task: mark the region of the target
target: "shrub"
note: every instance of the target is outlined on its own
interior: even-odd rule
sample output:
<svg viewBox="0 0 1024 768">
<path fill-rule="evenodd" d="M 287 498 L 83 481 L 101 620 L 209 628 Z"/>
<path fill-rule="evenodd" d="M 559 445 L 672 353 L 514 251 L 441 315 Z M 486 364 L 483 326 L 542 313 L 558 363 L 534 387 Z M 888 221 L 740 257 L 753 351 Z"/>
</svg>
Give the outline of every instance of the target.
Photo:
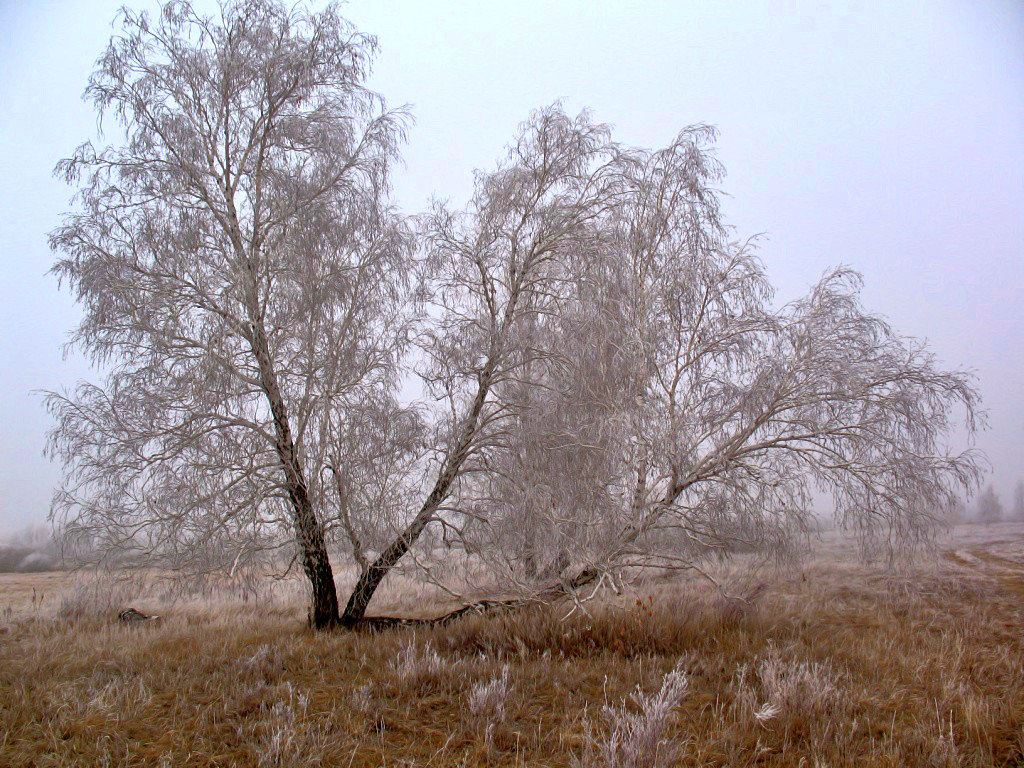
<svg viewBox="0 0 1024 768">
<path fill-rule="evenodd" d="M 735 685 L 735 705 L 743 717 L 752 716 L 761 726 L 777 719 L 785 723 L 787 730 L 795 726 L 815 727 L 826 723 L 842 712 L 845 700 L 837 681 L 839 677 L 828 663 L 818 662 L 783 660 L 774 648 L 756 666 L 745 664 L 739 665 Z"/>
<path fill-rule="evenodd" d="M 505 722 L 506 714 L 506 708 L 510 695 L 511 690 L 509 684 L 509 665 L 503 665 L 501 676 L 492 678 L 486 682 L 478 682 L 473 685 L 467 697 L 469 710 L 479 729 L 483 731 L 486 743 L 492 747 L 494 730 Z"/>
<path fill-rule="evenodd" d="M 257 749 L 258 765 L 262 768 L 298 768 L 302 766 L 319 766 L 327 744 L 327 732 L 325 727 L 310 722 L 307 716 L 308 698 L 289 682 L 278 687 L 280 698 L 261 707 L 259 721 L 255 724 L 254 729 L 258 744 Z"/>
<path fill-rule="evenodd" d="M 585 723 L 590 745 L 582 761 L 577 761 L 577 768 L 653 768 L 673 764 L 677 755 L 677 747 L 664 737 L 673 710 L 679 705 L 688 688 L 688 679 L 678 664 L 675 669 L 666 674 L 657 694 L 646 696 L 639 686 L 631 696 L 616 707 L 606 704 L 601 711 L 610 727 L 608 738 L 595 745 L 589 722 Z M 629 702 L 638 710 L 632 712 Z"/>
</svg>

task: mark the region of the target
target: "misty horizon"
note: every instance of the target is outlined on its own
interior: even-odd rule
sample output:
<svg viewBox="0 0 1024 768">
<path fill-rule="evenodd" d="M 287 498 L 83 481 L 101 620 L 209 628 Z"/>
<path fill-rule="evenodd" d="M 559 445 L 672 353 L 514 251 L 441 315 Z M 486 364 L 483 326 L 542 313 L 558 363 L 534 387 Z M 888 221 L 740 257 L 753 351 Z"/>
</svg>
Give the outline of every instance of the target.
<svg viewBox="0 0 1024 768">
<path fill-rule="evenodd" d="M 802 295 L 830 266 L 847 264 L 864 275 L 863 303 L 902 333 L 925 341 L 946 367 L 974 371 L 991 426 L 975 440 L 992 463 L 991 479 L 1007 506 L 1015 483 L 1024 475 L 1024 264 L 1024 10 L 1008 3 L 876 6 L 832 12 L 796 5 L 792 14 L 774 15 L 767 4 L 742 10 L 653 5 L 632 9 L 526 5 L 502 13 L 455 3 L 445 11 L 400 3 L 346 6 L 344 12 L 360 29 L 379 37 L 380 51 L 370 85 L 395 105 L 411 103 L 414 118 L 395 178 L 395 199 L 406 213 L 422 212 L 432 196 L 460 201 L 468 195 L 471 170 L 491 167 L 515 129 L 534 110 L 560 99 L 571 114 L 588 107 L 597 121 L 612 123 L 623 142 L 660 147 L 686 125 L 706 122 L 718 128 L 717 155 L 726 168 L 724 214 L 740 240 L 763 232 L 758 251 L 781 304 Z M 7 406 L 2 428 L 0 536 L 44 521 L 60 470 L 41 456 L 50 421 L 34 391 L 66 388 L 95 375 L 77 354 L 63 360 L 60 346 L 81 312 L 47 272 L 54 261 L 45 237 L 59 222 L 73 190 L 50 175 L 55 163 L 96 132 L 95 115 L 79 98 L 94 61 L 109 38 L 116 4 L 66 3 L 53 8 L 5 5 L 0 11 L 8 35 L 1 45 L 4 162 L 3 227 L 2 393 Z"/>
</svg>

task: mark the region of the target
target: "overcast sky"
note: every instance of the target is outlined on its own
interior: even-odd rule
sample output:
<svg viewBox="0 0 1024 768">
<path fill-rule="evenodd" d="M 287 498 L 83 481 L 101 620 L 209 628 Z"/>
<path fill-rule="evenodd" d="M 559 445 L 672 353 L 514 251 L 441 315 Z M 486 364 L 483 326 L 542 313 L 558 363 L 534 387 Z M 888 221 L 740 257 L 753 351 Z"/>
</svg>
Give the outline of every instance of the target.
<svg viewBox="0 0 1024 768">
<path fill-rule="evenodd" d="M 834 263 L 851 264 L 865 276 L 864 303 L 904 333 L 926 339 L 945 365 L 975 371 L 992 426 L 977 441 L 993 464 L 993 478 L 1006 503 L 1017 479 L 1024 479 L 1024 4 L 1018 0 L 831 2 L 445 2 L 352 0 L 345 13 L 361 30 L 379 36 L 381 50 L 371 84 L 393 104 L 410 103 L 417 119 L 395 184 L 399 203 L 409 213 L 422 210 L 431 194 L 461 202 L 470 190 L 473 168 L 489 169 L 529 110 L 560 99 L 571 112 L 588 106 L 623 142 L 650 147 L 667 144 L 681 127 L 700 121 L 718 126 L 718 156 L 726 166 L 726 210 L 739 235 L 766 233 L 760 252 L 782 300 L 794 299 Z M 120 2 L 0 0 L 0 454 L 0 535 L 44 520 L 59 472 L 41 456 L 49 421 L 34 390 L 59 389 L 91 374 L 80 359 L 62 357 L 61 342 L 79 317 L 75 306 L 46 273 L 52 261 L 45 238 L 67 206 L 71 190 L 50 176 L 54 163 L 96 132 L 95 114 L 80 98 L 88 74 L 111 34 L 111 21 Z"/>
</svg>

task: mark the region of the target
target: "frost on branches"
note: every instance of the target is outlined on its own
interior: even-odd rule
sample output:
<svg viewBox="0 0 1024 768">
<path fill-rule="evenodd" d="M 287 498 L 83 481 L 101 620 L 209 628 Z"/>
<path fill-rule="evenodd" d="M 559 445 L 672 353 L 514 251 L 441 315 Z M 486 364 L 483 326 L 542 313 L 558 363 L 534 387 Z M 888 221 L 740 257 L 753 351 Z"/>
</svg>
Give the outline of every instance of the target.
<svg viewBox="0 0 1024 768">
<path fill-rule="evenodd" d="M 70 343 L 93 358 L 101 379 L 47 398 L 56 422 L 48 449 L 66 468 L 52 511 L 70 543 L 95 557 L 196 571 L 301 566 L 312 588 L 311 620 L 317 627 L 358 624 L 382 579 L 399 563 L 413 560 L 434 577 L 454 567 L 507 594 L 573 590 L 629 566 L 694 566 L 710 554 L 746 550 L 785 554 L 809 527 L 812 489 L 832 495 L 840 522 L 873 550 L 922 541 L 979 472 L 978 456 L 948 451 L 943 441 L 960 418 L 974 430 L 979 398 L 968 375 L 943 369 L 922 344 L 899 335 L 859 304 L 860 275 L 844 266 L 827 273 L 805 297 L 779 308 L 751 242 L 735 242 L 719 211 L 712 128 L 692 126 L 658 152 L 622 146 L 586 113 L 572 118 L 556 105 L 532 114 L 495 170 L 478 174 L 472 199 L 460 210 L 439 204 L 417 219 L 404 218 L 389 202 L 389 178 L 409 119 L 363 85 L 377 44 L 342 20 L 335 5 L 315 14 L 269 1 L 223 4 L 219 19 L 200 16 L 186 3 L 168 3 L 156 18 L 126 11 L 85 92 L 102 115 L 115 117 L 125 142 L 101 148 L 86 142 L 58 169 L 78 190 L 73 211 L 50 236 L 59 257 L 53 270 L 81 304 L 84 316 Z M 357 581 L 343 609 L 335 592 L 334 567 L 353 566 Z M 399 387 L 415 371 L 423 383 L 423 402 L 400 403 Z"/>
</svg>

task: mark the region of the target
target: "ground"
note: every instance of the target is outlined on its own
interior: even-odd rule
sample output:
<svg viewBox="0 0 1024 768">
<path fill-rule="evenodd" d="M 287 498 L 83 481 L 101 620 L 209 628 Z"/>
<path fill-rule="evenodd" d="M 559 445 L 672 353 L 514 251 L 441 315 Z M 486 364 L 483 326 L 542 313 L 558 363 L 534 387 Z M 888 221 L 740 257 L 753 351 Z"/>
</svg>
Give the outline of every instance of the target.
<svg viewBox="0 0 1024 768">
<path fill-rule="evenodd" d="M 152 588 L 140 594 L 55 573 L 0 575 L 0 766 L 19 766 L 714 766 L 1023 766 L 1024 756 L 1024 524 L 962 527 L 943 539 L 934 554 L 898 570 L 861 564 L 850 547 L 829 536 L 802 565 L 750 572 L 747 563 L 715 567 L 727 596 L 698 576 L 661 574 L 620 595 L 600 595 L 581 610 L 564 603 L 462 619 L 444 627 L 316 634 L 305 627 L 300 595 L 293 590 L 245 592 L 244 601 L 213 590 L 176 601 Z M 121 626 L 115 612 L 130 605 L 162 616 L 142 626 Z M 378 610 L 399 614 L 411 606 L 396 584 Z"/>
</svg>

